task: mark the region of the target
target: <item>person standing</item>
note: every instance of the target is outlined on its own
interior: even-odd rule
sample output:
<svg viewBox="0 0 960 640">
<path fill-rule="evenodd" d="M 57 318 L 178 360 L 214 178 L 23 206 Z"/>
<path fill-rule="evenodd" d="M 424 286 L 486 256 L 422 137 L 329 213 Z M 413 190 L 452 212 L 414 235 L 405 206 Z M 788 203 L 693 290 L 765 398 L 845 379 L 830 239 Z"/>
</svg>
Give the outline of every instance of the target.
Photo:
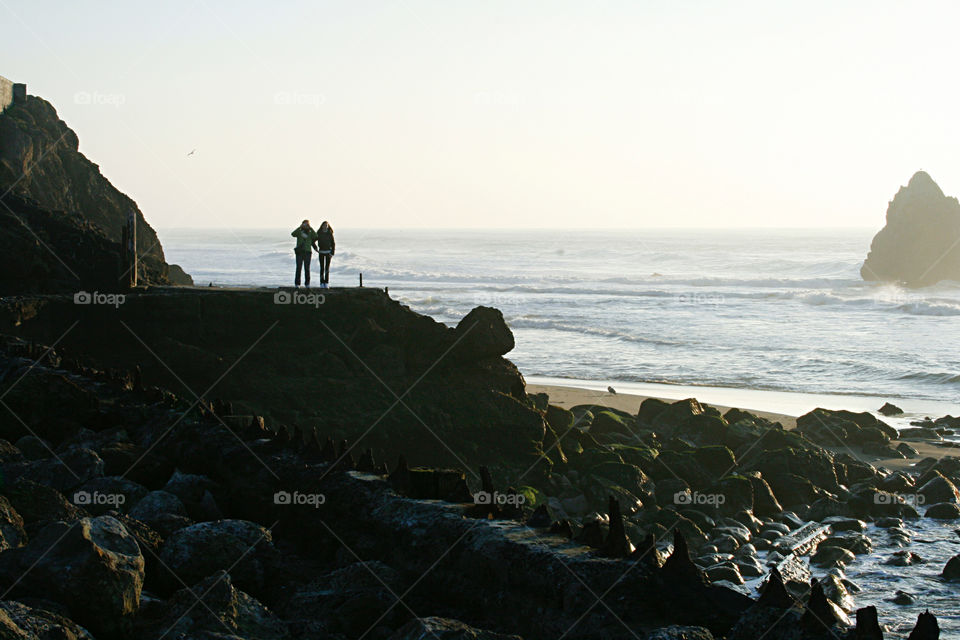
<svg viewBox="0 0 960 640">
<path fill-rule="evenodd" d="M 328 288 L 329 278 L 329 271 L 331 259 L 335 252 L 335 243 L 334 234 L 329 222 L 324 220 L 316 234 L 316 246 L 319 256 L 321 284 L 321 288 Z"/>
<path fill-rule="evenodd" d="M 295 248 L 296 260 L 295 287 L 299 287 L 301 282 L 301 271 L 303 271 L 305 287 L 309 287 L 311 278 L 310 271 L 310 263 L 312 259 L 312 252 L 311 247 L 315 244 L 317 237 L 317 233 L 312 229 L 308 220 L 303 220 L 300 226 L 290 234 L 298 240 Z"/>
</svg>

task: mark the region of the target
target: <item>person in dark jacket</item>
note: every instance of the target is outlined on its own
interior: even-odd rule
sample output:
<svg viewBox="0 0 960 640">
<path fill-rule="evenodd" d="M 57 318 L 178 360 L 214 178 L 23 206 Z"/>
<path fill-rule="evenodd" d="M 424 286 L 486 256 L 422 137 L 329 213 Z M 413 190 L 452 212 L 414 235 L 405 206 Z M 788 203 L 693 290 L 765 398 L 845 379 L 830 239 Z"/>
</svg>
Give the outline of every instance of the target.
<svg viewBox="0 0 960 640">
<path fill-rule="evenodd" d="M 321 288 L 328 288 L 329 278 L 329 271 L 331 259 L 335 252 L 335 245 L 334 234 L 332 228 L 328 222 L 324 220 L 316 234 L 315 247 L 319 255 L 321 284 Z"/>
<path fill-rule="evenodd" d="M 308 220 L 303 220 L 300 226 L 290 234 L 298 240 L 295 248 L 296 260 L 295 287 L 299 287 L 301 282 L 301 270 L 303 271 L 305 286 L 309 288 L 311 279 L 310 270 L 310 263 L 312 259 L 312 252 L 311 247 L 316 244 L 317 234 L 311 227 Z"/>
</svg>

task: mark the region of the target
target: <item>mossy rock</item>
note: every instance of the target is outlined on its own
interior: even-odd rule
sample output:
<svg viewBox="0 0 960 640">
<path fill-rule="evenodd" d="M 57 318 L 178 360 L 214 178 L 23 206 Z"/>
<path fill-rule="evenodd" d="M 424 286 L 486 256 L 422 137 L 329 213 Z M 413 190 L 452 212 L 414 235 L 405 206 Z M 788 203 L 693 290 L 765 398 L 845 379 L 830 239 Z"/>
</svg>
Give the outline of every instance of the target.
<svg viewBox="0 0 960 640">
<path fill-rule="evenodd" d="M 574 425 L 581 428 L 588 427 L 592 422 L 596 414 L 601 408 L 595 405 L 578 405 L 571 408 L 570 410 L 574 417 Z"/>
<path fill-rule="evenodd" d="M 650 483 L 649 479 L 640 468 L 630 464 L 611 462 L 606 462 L 589 468 L 585 471 L 591 476 L 597 476 L 607 478 L 628 489 L 634 491 L 639 491 L 640 487 Z"/>
<path fill-rule="evenodd" d="M 553 405 L 548 405 L 545 414 L 545 418 L 550 427 L 561 436 L 569 431 L 574 426 L 575 418 L 574 414 L 569 410 Z"/>
<path fill-rule="evenodd" d="M 620 444 L 611 445 L 611 449 L 622 457 L 626 463 L 634 465 L 643 469 L 658 457 L 659 452 L 655 449 L 649 447 Z"/>
<path fill-rule="evenodd" d="M 622 513 L 627 516 L 637 513 L 644 505 L 643 499 L 634 492 L 621 486 L 614 481 L 604 477 L 598 476 L 591 478 L 593 486 L 587 486 L 587 493 L 592 507 L 601 512 L 605 511 L 608 505 L 608 498 L 611 496 L 617 499 L 620 505 Z"/>
<path fill-rule="evenodd" d="M 718 493 L 724 496 L 724 500 L 723 504 L 718 506 L 721 512 L 728 513 L 736 513 L 743 510 L 751 511 L 754 505 L 753 486 L 750 478 L 740 475 L 735 474 L 724 477 L 718 484 Z"/>
<path fill-rule="evenodd" d="M 547 393 L 541 393 L 529 394 L 526 396 L 529 398 L 534 409 L 542 412 L 546 411 L 549 403 L 549 397 Z"/>
<path fill-rule="evenodd" d="M 633 432 L 625 420 L 611 411 L 603 410 L 595 415 L 589 431 L 594 436 L 612 433 L 619 433 L 633 436 Z"/>
<path fill-rule="evenodd" d="M 666 402 L 657 398 L 648 398 L 640 404 L 637 416 L 639 422 L 646 425 L 652 425 L 658 416 L 664 412 L 670 405 Z"/>
<path fill-rule="evenodd" d="M 546 496 L 539 490 L 530 486 L 522 486 L 516 491 L 525 498 L 524 507 L 535 508 L 546 503 Z"/>
<path fill-rule="evenodd" d="M 612 463 L 623 464 L 623 460 L 621 456 L 615 452 L 604 449 L 588 449 L 578 456 L 573 456 L 569 459 L 568 466 L 579 471 L 588 470 L 598 465 L 606 463 Z"/>
<path fill-rule="evenodd" d="M 693 451 L 693 455 L 697 462 L 709 473 L 717 478 L 730 473 L 736 466 L 737 461 L 732 451 L 725 446 L 719 445 L 712 445 L 697 448 Z"/>
</svg>

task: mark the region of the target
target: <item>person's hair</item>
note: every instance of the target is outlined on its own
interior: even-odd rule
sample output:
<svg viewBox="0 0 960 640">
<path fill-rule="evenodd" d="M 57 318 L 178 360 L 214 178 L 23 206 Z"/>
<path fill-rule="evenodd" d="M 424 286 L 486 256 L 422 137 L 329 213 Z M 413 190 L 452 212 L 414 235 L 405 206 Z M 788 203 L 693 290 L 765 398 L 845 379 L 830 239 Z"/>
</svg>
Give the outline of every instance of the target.
<svg viewBox="0 0 960 640">
<path fill-rule="evenodd" d="M 309 225 L 309 221 L 308 219 L 304 219 L 301 224 L 305 224 Z"/>
<path fill-rule="evenodd" d="M 325 228 L 331 232 L 332 234 L 332 227 L 329 223 L 328 221 L 324 221 L 321 225 L 320 228 L 321 230 Z"/>
</svg>

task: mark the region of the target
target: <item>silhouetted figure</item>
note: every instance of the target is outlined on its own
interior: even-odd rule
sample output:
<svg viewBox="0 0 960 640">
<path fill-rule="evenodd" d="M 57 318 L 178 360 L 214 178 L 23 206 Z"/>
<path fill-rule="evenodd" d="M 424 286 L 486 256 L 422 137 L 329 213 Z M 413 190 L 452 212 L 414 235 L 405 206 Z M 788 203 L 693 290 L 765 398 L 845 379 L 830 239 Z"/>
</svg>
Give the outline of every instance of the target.
<svg viewBox="0 0 960 640">
<path fill-rule="evenodd" d="M 319 257 L 321 284 L 321 288 L 327 288 L 329 281 L 329 269 L 332 256 L 335 254 L 335 242 L 332 228 L 327 221 L 324 220 L 316 234 L 315 244 Z"/>
<path fill-rule="evenodd" d="M 296 260 L 295 286 L 299 287 L 301 282 L 301 271 L 303 271 L 305 286 L 310 287 L 310 264 L 312 256 L 311 248 L 315 243 L 317 238 L 317 234 L 310 226 L 309 220 L 303 220 L 300 226 L 290 234 L 298 240 L 295 248 Z"/>
</svg>

